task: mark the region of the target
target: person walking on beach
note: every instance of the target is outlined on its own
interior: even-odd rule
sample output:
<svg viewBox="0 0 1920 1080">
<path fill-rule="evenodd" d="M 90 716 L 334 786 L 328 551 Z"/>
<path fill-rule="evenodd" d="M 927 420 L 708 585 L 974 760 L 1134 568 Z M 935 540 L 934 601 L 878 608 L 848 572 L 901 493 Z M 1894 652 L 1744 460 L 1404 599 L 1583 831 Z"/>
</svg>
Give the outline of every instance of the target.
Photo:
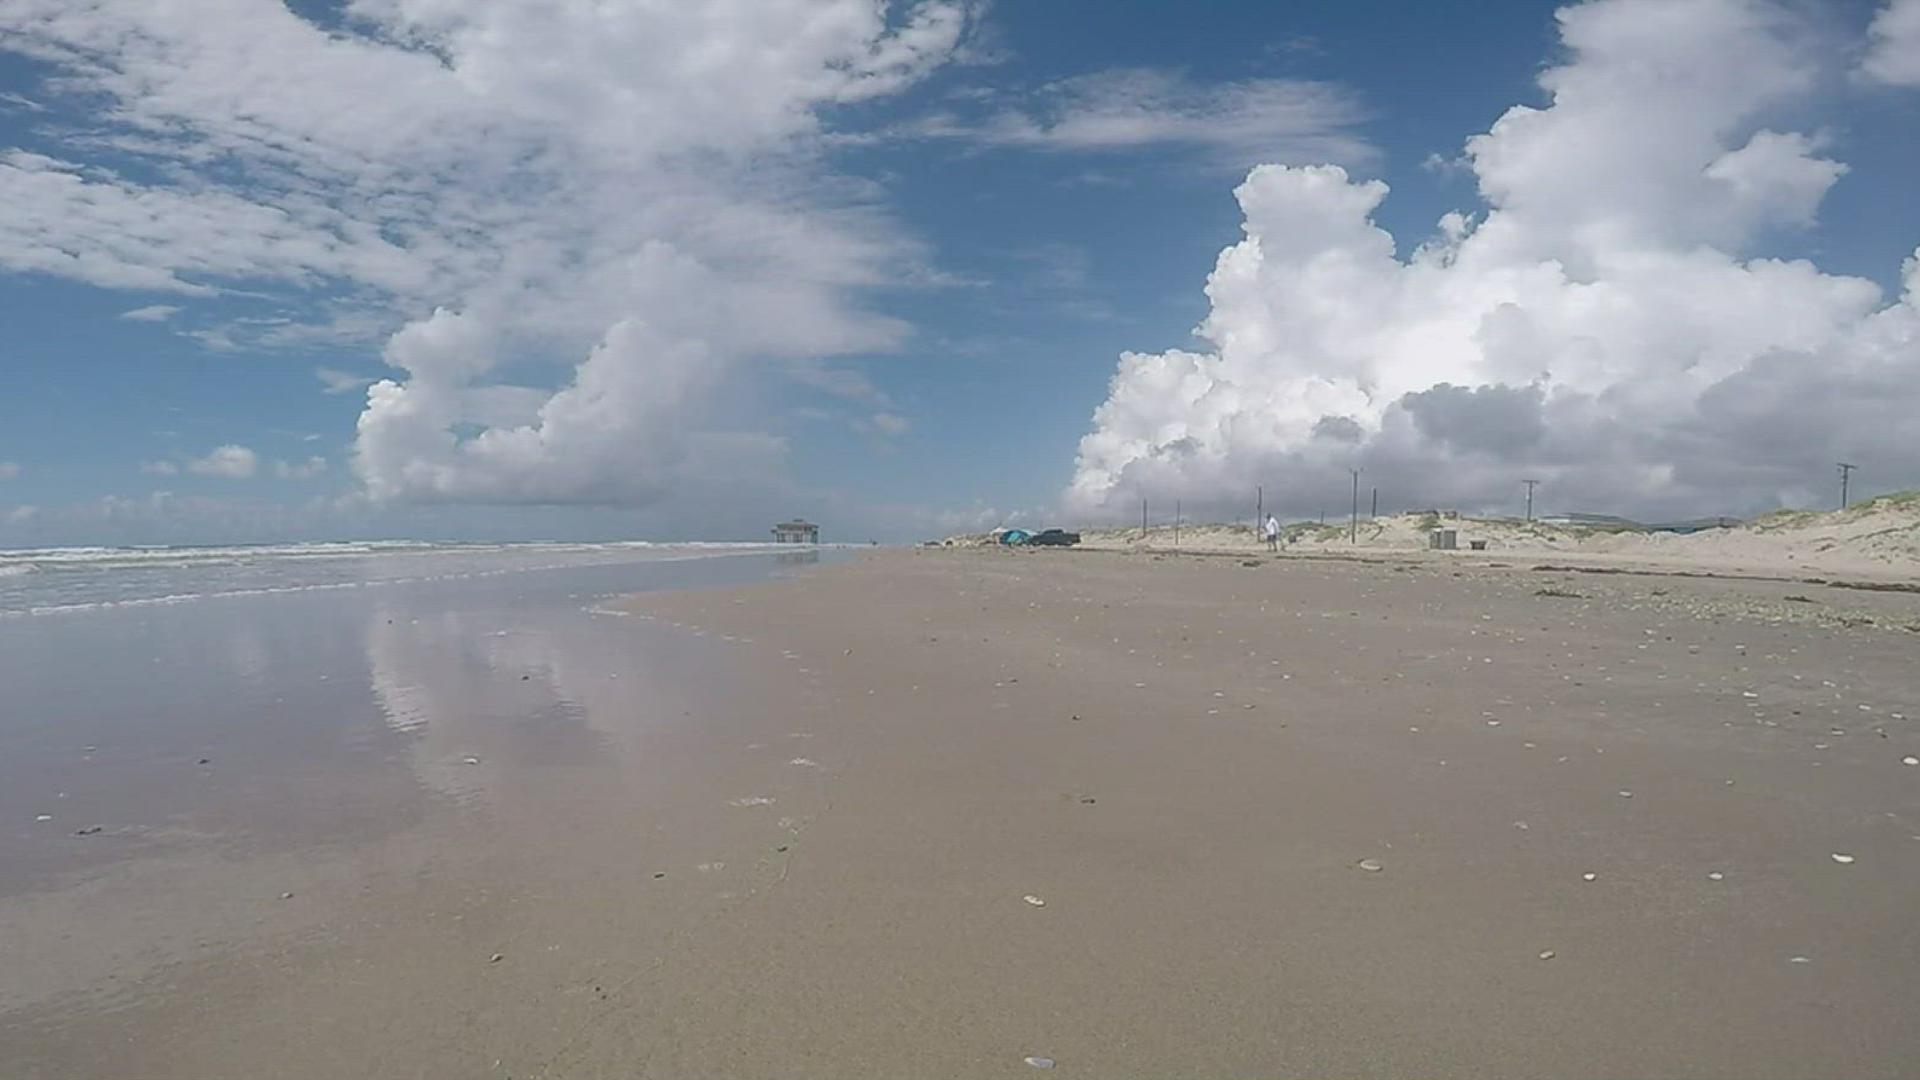
<svg viewBox="0 0 1920 1080">
<path fill-rule="evenodd" d="M 1279 548 L 1280 526 L 1276 516 L 1269 514 L 1263 526 L 1264 535 L 1270 552 L 1277 552 Z"/>
</svg>

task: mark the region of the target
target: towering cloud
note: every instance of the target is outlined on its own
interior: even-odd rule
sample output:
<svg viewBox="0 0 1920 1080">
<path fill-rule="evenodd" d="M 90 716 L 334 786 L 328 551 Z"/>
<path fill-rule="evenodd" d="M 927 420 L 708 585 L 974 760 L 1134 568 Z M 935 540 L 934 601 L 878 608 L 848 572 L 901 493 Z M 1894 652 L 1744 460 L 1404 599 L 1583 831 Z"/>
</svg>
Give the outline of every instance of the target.
<svg viewBox="0 0 1920 1080">
<path fill-rule="evenodd" d="M 1372 217 L 1389 190 L 1332 166 L 1255 168 L 1238 190 L 1246 237 L 1222 253 L 1206 287 L 1212 310 L 1197 331 L 1211 350 L 1125 355 L 1080 449 L 1067 503 L 1085 514 L 1130 512 L 1143 496 L 1225 508 L 1249 501 L 1256 483 L 1297 513 L 1323 506 L 1358 466 L 1399 503 L 1508 503 L 1523 476 L 1543 478 L 1557 505 L 1653 512 L 1724 512 L 1808 499 L 1838 456 L 1911 465 L 1920 425 L 1920 261 L 1906 264 L 1901 295 L 1890 301 L 1872 281 L 1828 274 L 1808 262 L 1755 257 L 1771 239 L 1811 225 L 1823 196 L 1846 171 L 1809 135 L 1767 127 L 1770 118 L 1811 91 L 1820 72 L 1784 10 L 1761 0 L 1597 0 L 1558 13 L 1567 60 L 1541 75 L 1546 108 L 1515 107 L 1465 146 L 1485 210 L 1446 215 L 1435 236 L 1403 258 Z"/>
</svg>

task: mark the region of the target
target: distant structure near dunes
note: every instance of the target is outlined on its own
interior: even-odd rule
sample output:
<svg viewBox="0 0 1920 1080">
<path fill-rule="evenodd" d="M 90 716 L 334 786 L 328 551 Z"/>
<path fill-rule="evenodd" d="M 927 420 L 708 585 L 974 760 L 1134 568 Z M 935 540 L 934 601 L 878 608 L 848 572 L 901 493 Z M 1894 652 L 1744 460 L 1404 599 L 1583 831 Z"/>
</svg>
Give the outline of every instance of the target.
<svg viewBox="0 0 1920 1080">
<path fill-rule="evenodd" d="M 799 518 L 778 524 L 771 530 L 775 544 L 818 544 L 820 527 Z"/>
</svg>

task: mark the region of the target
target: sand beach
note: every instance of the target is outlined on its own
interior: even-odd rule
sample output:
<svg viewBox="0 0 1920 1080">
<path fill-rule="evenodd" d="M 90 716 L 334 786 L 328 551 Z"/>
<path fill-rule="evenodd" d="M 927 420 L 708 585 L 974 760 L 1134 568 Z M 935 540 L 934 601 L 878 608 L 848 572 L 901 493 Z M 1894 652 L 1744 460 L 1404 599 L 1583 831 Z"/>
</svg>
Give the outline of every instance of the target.
<svg viewBox="0 0 1920 1080">
<path fill-rule="evenodd" d="M 363 779 L 354 798 L 411 807 L 402 823 L 373 829 L 349 816 L 285 835 L 233 824 L 218 842 L 87 836 L 133 850 L 0 896 L 0 933 L 16 959 L 0 982 L 0 1061 L 9 1077 L 433 1076 L 564 1077 L 1135 1076 L 1898 1077 L 1920 1068 L 1911 1008 L 1920 940 L 1920 730 L 1920 595 L 1755 580 L 1549 571 L 1468 562 L 945 549 L 884 552 L 768 582 L 646 593 L 544 638 L 543 655 L 470 652 L 495 626 L 471 615 L 473 638 L 397 624 L 375 643 L 396 702 L 413 697 L 405 779 Z M 559 706 L 525 687 L 551 678 L 566 688 Z"/>
</svg>

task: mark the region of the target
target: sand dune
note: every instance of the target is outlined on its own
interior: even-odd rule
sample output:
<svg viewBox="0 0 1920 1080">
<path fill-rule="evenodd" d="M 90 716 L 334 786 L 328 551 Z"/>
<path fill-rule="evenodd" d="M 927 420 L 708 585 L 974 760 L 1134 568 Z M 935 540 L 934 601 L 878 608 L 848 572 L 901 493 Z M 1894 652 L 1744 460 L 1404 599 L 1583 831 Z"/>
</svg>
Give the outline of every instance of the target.
<svg viewBox="0 0 1920 1080">
<path fill-rule="evenodd" d="M 1920 492 L 1904 492 L 1864 501 L 1842 511 L 1778 511 L 1739 525 L 1683 533 L 1481 517 L 1442 511 L 1402 513 L 1361 520 L 1351 541 L 1348 522 L 1288 525 L 1288 551 L 1295 553 L 1336 554 L 1400 553 L 1411 556 L 1455 558 L 1550 557 L 1577 565 L 1647 567 L 1790 577 L 1832 575 L 1891 580 L 1920 580 Z M 1265 550 L 1251 524 L 1202 523 L 1153 526 L 1143 535 L 1139 527 L 1084 530 L 1083 547 L 1095 549 L 1235 553 Z M 1428 537 L 1434 529 L 1456 529 L 1461 551 L 1430 552 Z M 951 546 L 975 546 L 993 543 L 992 533 L 951 537 Z M 1470 550 L 1472 541 L 1485 541 L 1483 553 Z"/>
</svg>

